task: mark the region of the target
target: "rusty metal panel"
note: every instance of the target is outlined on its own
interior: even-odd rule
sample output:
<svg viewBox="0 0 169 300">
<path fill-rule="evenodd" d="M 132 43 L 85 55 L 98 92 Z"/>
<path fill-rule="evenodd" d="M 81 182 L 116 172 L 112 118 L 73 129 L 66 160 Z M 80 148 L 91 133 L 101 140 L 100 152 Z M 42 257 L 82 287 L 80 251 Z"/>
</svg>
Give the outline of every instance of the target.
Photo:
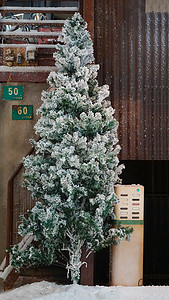
<svg viewBox="0 0 169 300">
<path fill-rule="evenodd" d="M 145 159 L 154 160 L 168 160 L 169 154 L 169 114 L 168 109 L 169 105 L 168 82 L 168 69 L 169 62 L 168 58 L 169 50 L 168 33 L 169 13 L 145 13 L 145 1 L 141 0 L 95 0 L 95 51 L 96 63 L 100 63 L 100 71 L 99 80 L 100 84 L 109 84 L 111 93 L 111 98 L 112 104 L 116 111 L 115 115 L 120 124 L 119 129 L 119 138 L 122 148 L 120 158 L 125 160 L 128 159 L 141 160 Z"/>
</svg>

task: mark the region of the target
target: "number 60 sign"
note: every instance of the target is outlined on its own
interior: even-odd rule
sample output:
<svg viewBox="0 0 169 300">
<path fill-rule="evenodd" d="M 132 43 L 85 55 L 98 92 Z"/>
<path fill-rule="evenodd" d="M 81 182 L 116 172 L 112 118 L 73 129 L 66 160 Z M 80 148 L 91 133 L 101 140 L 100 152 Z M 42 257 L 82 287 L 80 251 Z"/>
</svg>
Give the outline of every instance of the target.
<svg viewBox="0 0 169 300">
<path fill-rule="evenodd" d="M 33 118 L 33 105 L 13 105 L 12 108 L 12 119 L 15 120 L 29 120 Z"/>
</svg>

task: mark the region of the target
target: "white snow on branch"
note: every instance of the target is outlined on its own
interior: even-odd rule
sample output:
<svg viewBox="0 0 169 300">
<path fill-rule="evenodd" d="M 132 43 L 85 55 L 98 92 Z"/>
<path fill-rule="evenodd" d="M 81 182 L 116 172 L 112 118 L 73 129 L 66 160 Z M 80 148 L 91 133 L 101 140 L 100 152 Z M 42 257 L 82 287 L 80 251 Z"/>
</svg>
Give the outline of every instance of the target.
<svg viewBox="0 0 169 300">
<path fill-rule="evenodd" d="M 6 257 L 5 257 L 0 267 L 2 271 L 0 273 L 0 278 L 1 278 L 5 281 L 8 276 L 12 271 L 15 268 L 9 263 L 10 264 L 6 267 L 5 268 L 6 262 Z M 24 251 L 29 244 L 33 241 L 34 237 L 31 235 L 27 234 L 21 241 L 18 245 L 20 251 Z"/>
</svg>

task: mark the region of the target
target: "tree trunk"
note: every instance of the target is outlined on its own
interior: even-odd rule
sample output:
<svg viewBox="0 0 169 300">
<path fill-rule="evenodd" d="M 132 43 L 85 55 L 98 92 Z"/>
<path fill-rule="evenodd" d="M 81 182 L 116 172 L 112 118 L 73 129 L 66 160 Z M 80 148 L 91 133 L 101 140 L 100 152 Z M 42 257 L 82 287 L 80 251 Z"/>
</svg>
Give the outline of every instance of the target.
<svg viewBox="0 0 169 300">
<path fill-rule="evenodd" d="M 79 282 L 80 278 L 80 267 L 85 263 L 81 261 L 82 249 L 83 242 L 81 241 L 77 241 L 72 244 L 72 249 L 68 249 L 69 253 L 69 262 L 67 266 L 68 273 L 69 271 L 71 275 L 71 279 L 73 283 L 73 284 L 77 284 Z"/>
</svg>

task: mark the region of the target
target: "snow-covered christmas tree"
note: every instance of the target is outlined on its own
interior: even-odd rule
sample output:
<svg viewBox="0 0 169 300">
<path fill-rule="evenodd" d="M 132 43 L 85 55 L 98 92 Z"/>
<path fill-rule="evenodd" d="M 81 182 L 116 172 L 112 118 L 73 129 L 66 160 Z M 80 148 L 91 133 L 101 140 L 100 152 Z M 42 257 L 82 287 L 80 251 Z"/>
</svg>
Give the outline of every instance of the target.
<svg viewBox="0 0 169 300">
<path fill-rule="evenodd" d="M 42 99 L 43 103 L 38 110 L 40 117 L 35 127 L 35 132 L 41 137 L 38 142 L 30 140 L 35 149 L 35 154 L 25 157 L 23 161 L 25 168 L 24 181 L 25 185 L 32 193 L 32 197 L 36 200 L 35 205 L 27 214 L 27 216 L 22 216 L 22 222 L 18 229 L 21 236 L 31 235 L 34 241 L 21 252 L 16 244 L 11 250 L 12 256 L 11 264 L 17 268 L 41 265 L 50 265 L 59 263 L 59 256 L 65 257 L 64 252 L 68 253 L 68 259 L 65 266 L 70 273 L 73 283 L 77 283 L 80 278 L 80 268 L 86 262 L 82 258 L 82 246 L 86 249 L 89 254 L 111 244 L 117 244 L 124 238 L 128 239 L 132 231 L 129 227 L 125 228 L 121 227 L 113 228 L 114 212 L 114 205 L 119 201 L 114 191 L 114 185 L 120 181 L 119 176 L 123 167 L 119 165 L 118 154 L 120 150 L 118 143 L 117 133 L 118 123 L 113 116 L 114 112 L 110 102 L 106 99 L 109 95 L 109 89 L 107 85 L 99 87 L 96 79 L 99 65 L 94 64 L 93 47 L 89 32 L 87 30 L 87 25 L 78 12 L 70 19 L 66 20 L 62 33 L 58 40 L 57 51 L 55 55 L 58 72 L 51 72 L 48 78 L 48 82 L 52 88 L 42 93 Z"/>
</svg>

